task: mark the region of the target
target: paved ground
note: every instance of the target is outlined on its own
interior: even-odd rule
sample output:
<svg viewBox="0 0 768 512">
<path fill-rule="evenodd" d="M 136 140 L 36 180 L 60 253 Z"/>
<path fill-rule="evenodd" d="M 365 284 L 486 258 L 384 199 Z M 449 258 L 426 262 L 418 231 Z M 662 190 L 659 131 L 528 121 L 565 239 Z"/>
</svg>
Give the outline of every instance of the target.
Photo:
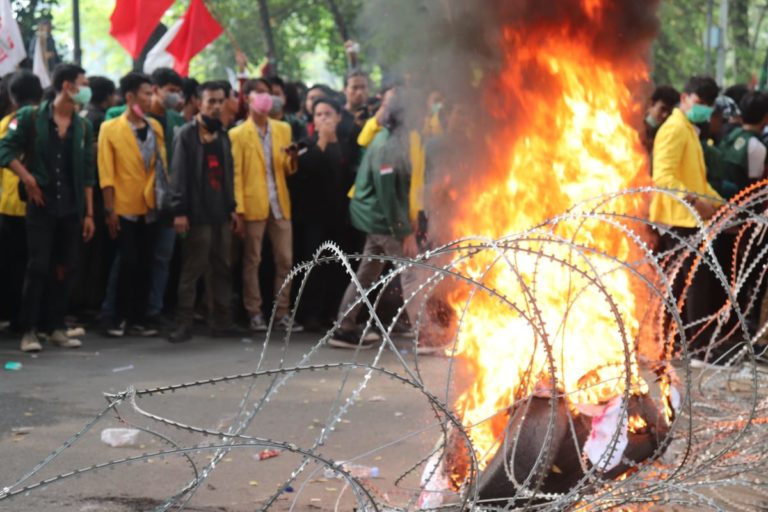
<svg viewBox="0 0 768 512">
<path fill-rule="evenodd" d="M 160 339 L 133 339 L 113 340 L 87 335 L 82 350 L 48 348 L 35 357 L 17 352 L 17 340 L 0 339 L 0 362 L 17 361 L 23 364 L 21 371 L 0 371 L 0 488 L 13 483 L 97 415 L 107 405 L 103 393 L 118 392 L 132 386 L 141 389 L 257 370 L 263 345 L 259 340 L 197 338 L 185 345 L 172 345 Z M 419 469 L 395 486 L 393 481 L 426 455 L 438 437 L 435 418 L 422 393 L 390 379 L 375 375 L 318 452 L 337 461 L 367 454 L 358 462 L 380 467 L 383 478 L 371 481 L 370 492 L 386 493 L 394 501 L 407 501 L 418 484 Z M 2 510 L 27 511 L 119 511 L 152 510 L 188 482 L 194 473 L 184 458 L 176 456 L 105 469 L 64 480 L 0 504 Z M 311 447 L 320 434 L 338 396 L 343 404 L 360 382 L 365 372 L 335 370 L 296 374 L 262 409 L 246 433 L 253 436 L 294 443 L 301 447 Z M 258 508 L 300 463 L 300 456 L 286 452 L 273 459 L 257 461 L 252 456 L 263 448 L 247 447 L 228 453 L 185 510 L 243 511 Z M 138 405 L 145 411 L 186 424 L 217 430 L 230 424 L 249 385 L 254 387 L 247 405 L 251 406 L 273 381 L 266 377 L 202 386 L 140 399 Z M 112 448 L 101 442 L 99 433 L 106 428 L 123 426 L 110 411 L 93 429 L 28 483 L 98 463 L 162 449 L 167 446 L 149 434 L 141 433 L 137 447 Z M 342 481 L 325 479 L 314 463 L 276 503 L 274 510 L 333 510 L 339 499 L 339 510 L 352 510 L 351 492 Z M 400 355 L 431 391 L 445 399 L 449 360 L 444 358 L 420 358 L 416 366 L 412 356 L 386 351 L 380 365 L 406 375 Z M 302 334 L 293 337 L 287 347 L 279 338 L 269 343 L 260 368 L 291 367 L 313 348 L 317 335 Z M 135 414 L 127 403 L 120 408 L 128 420 L 156 429 L 183 446 L 216 441 L 181 429 L 164 426 Z M 323 347 L 309 357 L 313 365 L 353 360 L 353 353 Z M 192 455 L 198 469 L 206 465 L 210 451 Z M 356 362 L 371 362 L 375 351 L 360 354 Z"/>
</svg>

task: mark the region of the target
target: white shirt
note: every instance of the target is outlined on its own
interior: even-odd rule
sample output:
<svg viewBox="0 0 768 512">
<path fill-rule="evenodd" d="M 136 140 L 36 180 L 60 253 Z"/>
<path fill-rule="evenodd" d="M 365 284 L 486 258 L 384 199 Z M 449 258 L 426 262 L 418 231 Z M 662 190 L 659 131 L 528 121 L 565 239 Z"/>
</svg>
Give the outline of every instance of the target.
<svg viewBox="0 0 768 512">
<path fill-rule="evenodd" d="M 283 215 L 280 207 L 275 180 L 274 176 L 272 156 L 272 145 L 270 128 L 268 122 L 264 134 L 257 126 L 257 131 L 260 135 L 265 160 L 269 202 L 272 213 L 275 219 L 283 219 Z"/>
<path fill-rule="evenodd" d="M 752 137 L 749 141 L 747 150 L 748 162 L 748 175 L 750 179 L 761 179 L 764 175 L 767 150 L 765 145 L 756 137 Z"/>
</svg>

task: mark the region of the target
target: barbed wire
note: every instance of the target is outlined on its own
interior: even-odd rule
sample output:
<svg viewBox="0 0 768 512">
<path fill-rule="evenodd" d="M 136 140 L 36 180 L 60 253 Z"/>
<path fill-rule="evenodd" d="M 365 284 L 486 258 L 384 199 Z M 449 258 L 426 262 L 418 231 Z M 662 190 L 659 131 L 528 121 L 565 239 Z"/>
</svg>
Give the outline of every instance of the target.
<svg viewBox="0 0 768 512">
<path fill-rule="evenodd" d="M 295 485 L 290 510 L 307 506 L 308 485 L 320 471 L 331 470 L 342 482 L 334 507 L 338 510 L 598 510 L 643 508 L 652 504 L 725 510 L 756 510 L 768 506 L 766 429 L 768 424 L 767 372 L 760 363 L 768 326 L 760 316 L 768 266 L 767 188 L 760 183 L 743 191 L 706 223 L 679 191 L 646 187 L 605 195 L 580 203 L 563 214 L 523 232 L 496 239 L 467 237 L 437 246 L 412 259 L 385 255 L 348 255 L 332 242 L 323 243 L 310 261 L 295 266 L 278 294 L 291 283 L 299 291 L 289 319 L 292 323 L 312 274 L 324 266 L 339 266 L 359 293 L 345 314 L 361 305 L 368 314 L 359 339 L 375 329 L 383 340 L 371 357 L 364 358 L 360 348 L 351 353 L 351 362 L 316 363 L 339 321 L 293 363 L 288 360 L 293 335 L 289 329 L 277 335 L 274 310 L 252 372 L 104 395 L 108 403 L 92 420 L 33 468 L 0 489 L 0 502 L 22 498 L 58 482 L 157 458 L 174 457 L 184 461 L 190 477 L 164 500 L 155 510 L 183 510 L 231 451 L 250 452 L 268 448 L 296 456 L 299 460 L 259 506 L 268 510 Z M 342 461 L 330 454 L 327 441 L 344 424 L 375 378 L 388 378 L 424 399 L 419 426 L 401 430 L 390 424 L 393 438 Z M 256 421 L 296 377 L 313 371 L 338 376 L 339 386 L 313 440 L 304 444 L 257 435 Z M 214 429 L 150 411 L 142 403 L 152 397 L 209 386 L 242 382 L 246 388 L 230 421 Z M 162 449 L 42 476 L 64 452 L 77 449 L 93 430 L 113 417 L 155 439 Z M 512 382 L 507 394 L 483 418 L 470 420 L 473 386 L 504 383 L 485 381 L 483 363 L 470 354 L 473 342 L 482 350 L 496 351 Z M 686 209 L 697 225 L 686 233 L 625 213 L 627 201 L 646 205 L 654 194 L 668 196 Z M 354 474 L 347 465 L 389 451 L 416 438 L 431 440 L 420 453 L 411 449 L 398 475 L 376 480 Z M 707 278 L 723 303 L 695 319 L 685 313 L 700 280 Z M 397 279 L 416 284 L 405 288 L 403 303 L 387 321 L 378 312 L 383 293 Z M 514 325 L 502 347 L 476 338 L 484 314 L 491 314 L 485 325 Z M 436 386 L 417 349 L 437 342 L 446 357 L 428 366 L 440 365 L 441 382 Z M 390 265 L 368 288 L 360 285 L 354 267 L 365 259 Z M 403 316 L 411 320 L 415 337 L 405 350 L 393 331 Z M 572 359 L 591 349 L 595 358 L 574 383 Z M 267 348 L 279 348 L 277 366 L 267 369 Z M 478 432 L 486 429 L 496 436 L 481 449 Z M 660 236 L 667 241 L 662 249 L 654 249 Z"/>
</svg>

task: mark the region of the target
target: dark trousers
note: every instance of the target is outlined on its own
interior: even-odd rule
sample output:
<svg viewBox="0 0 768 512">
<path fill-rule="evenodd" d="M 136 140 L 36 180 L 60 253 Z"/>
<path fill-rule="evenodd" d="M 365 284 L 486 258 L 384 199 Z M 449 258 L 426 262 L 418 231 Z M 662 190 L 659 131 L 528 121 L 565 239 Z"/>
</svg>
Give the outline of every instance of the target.
<svg viewBox="0 0 768 512">
<path fill-rule="evenodd" d="M 71 278 L 77 259 L 81 233 L 81 225 L 78 216 L 57 218 L 44 210 L 29 203 L 26 215 L 28 261 L 23 290 L 20 317 L 21 329 L 49 331 L 65 327 L 64 321 L 71 285 Z"/>
<path fill-rule="evenodd" d="M 308 325 L 328 323 L 334 319 L 346 287 L 348 277 L 343 267 L 336 263 L 327 263 L 314 267 L 304 287 L 297 314 L 300 321 Z M 295 259 L 296 263 L 311 261 L 318 247 L 326 241 L 332 241 L 344 249 L 344 225 L 335 226 L 326 222 L 309 222 L 294 222 L 294 235 Z M 324 256 L 330 256 L 330 252 L 325 252 Z M 293 289 L 298 292 L 298 284 Z"/>
<path fill-rule="evenodd" d="M 230 262 L 232 237 L 229 223 L 214 225 L 193 225 L 181 243 L 182 249 L 181 271 L 177 297 L 177 317 L 180 324 L 189 326 L 193 323 L 194 311 L 198 280 L 207 274 L 211 277 L 205 283 L 210 286 L 206 289 L 212 304 L 211 325 L 216 328 L 228 327 L 232 323 L 231 306 L 231 266 Z"/>
<path fill-rule="evenodd" d="M 19 329 L 21 299 L 27 262 L 27 242 L 25 217 L 21 216 L 0 215 L 0 267 L 4 275 L 3 284 L 0 288 L 0 318 L 10 321 L 12 330 Z"/>
<path fill-rule="evenodd" d="M 727 295 L 723 286 L 711 268 L 702 260 L 696 268 L 690 285 L 687 289 L 681 318 L 685 324 L 700 322 L 686 329 L 686 337 L 689 342 L 689 350 L 705 351 L 712 344 L 718 321 L 698 322 L 716 313 L 725 305 Z M 712 249 L 726 276 L 729 274 L 730 262 L 729 256 L 733 246 L 733 237 L 722 233 L 713 242 Z M 696 259 L 696 254 L 690 254 L 686 258 L 671 285 L 674 299 L 678 300 L 685 289 L 686 281 Z M 668 233 L 661 237 L 659 249 L 664 252 L 679 246 L 681 242 Z M 697 229 L 676 227 L 671 232 L 682 238 L 690 238 L 698 233 Z M 721 345 L 712 352 L 716 355 L 726 349 Z M 667 315 L 665 326 L 668 330 L 672 318 Z M 719 337 L 724 336 L 725 332 L 721 327 Z M 705 259 L 709 259 L 709 255 L 705 255 Z"/>
<path fill-rule="evenodd" d="M 120 229 L 117 239 L 117 252 L 120 258 L 119 274 L 117 288 L 115 318 L 117 322 L 124 320 L 133 324 L 140 324 L 145 316 L 150 288 L 152 260 L 156 227 L 154 224 L 147 224 L 143 217 L 136 221 L 130 221 L 120 217 Z"/>
</svg>

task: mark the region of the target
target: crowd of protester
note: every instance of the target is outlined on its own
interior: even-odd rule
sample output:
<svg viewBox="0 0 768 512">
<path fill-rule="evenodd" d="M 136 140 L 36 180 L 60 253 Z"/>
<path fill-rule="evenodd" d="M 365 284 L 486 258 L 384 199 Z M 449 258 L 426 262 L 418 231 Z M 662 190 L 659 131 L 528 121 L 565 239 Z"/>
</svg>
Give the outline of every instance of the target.
<svg viewBox="0 0 768 512">
<path fill-rule="evenodd" d="M 164 337 L 172 342 L 188 341 L 205 321 L 213 337 L 235 337 L 266 330 L 272 317 L 275 329 L 322 331 L 339 322 L 329 344 L 344 348 L 357 348 L 362 338 L 356 309 L 345 314 L 357 293 L 343 267 L 322 264 L 307 283 L 296 315 L 291 314 L 297 291 L 286 279 L 295 263 L 310 260 L 323 243 L 331 242 L 348 253 L 414 255 L 426 242 L 423 192 L 426 161 L 424 147 L 436 141 L 442 132 L 441 95 L 430 96 L 422 130 L 406 131 L 398 86 L 394 83 L 373 94 L 369 76 L 355 68 L 346 75 L 342 92 L 321 84 L 286 83 L 278 77 L 242 79 L 234 86 L 225 80 L 199 83 L 168 68 L 156 69 L 150 76 L 131 71 L 116 84 L 106 77 L 90 76 L 78 65 L 63 63 L 54 68 L 51 87 L 44 91 L 37 76 L 25 69 L 3 77 L 0 86 L 0 163 L 2 178 L 0 205 L 0 264 L 6 279 L 0 294 L 0 322 L 6 334 L 20 338 L 22 352 L 40 351 L 45 342 L 62 347 L 79 348 L 85 325 L 109 337 L 137 336 Z M 359 282 L 365 287 L 381 275 L 383 264 L 365 260 L 357 270 Z M 396 333 L 407 336 L 411 331 L 406 317 L 396 325 Z M 380 340 L 375 330 L 364 337 L 363 349 Z M 405 272 L 402 287 L 408 291 L 415 276 Z M 433 350 L 425 340 L 419 350 Z"/>
<path fill-rule="evenodd" d="M 412 122 L 414 108 L 396 82 L 372 93 L 371 79 L 357 68 L 345 76 L 343 92 L 321 84 L 290 83 L 274 77 L 199 83 L 164 67 L 150 75 L 131 71 L 116 83 L 102 76 L 90 76 L 78 65 L 63 63 L 55 68 L 50 89 L 44 91 L 37 76 L 23 69 L 0 80 L 0 264 L 5 278 L 0 294 L 0 328 L 21 340 L 21 351 L 41 351 L 44 342 L 67 348 L 80 347 L 84 324 L 108 336 L 161 336 L 174 343 L 188 341 L 205 321 L 213 337 L 237 337 L 251 331 L 267 331 L 270 318 L 275 329 L 323 331 L 336 325 L 328 344 L 341 348 L 369 348 L 381 339 L 375 329 L 363 336 L 357 288 L 341 265 L 319 265 L 305 287 L 295 316 L 296 286 L 286 279 L 295 264 L 310 260 L 327 241 L 348 253 L 411 257 L 428 246 L 429 202 L 425 193 L 432 170 L 446 160 L 460 161 L 470 117 L 460 102 L 449 106 L 438 90 L 420 102 L 419 122 Z M 692 77 L 680 93 L 671 86 L 659 86 L 650 97 L 643 135 L 656 185 L 682 191 L 704 221 L 712 217 L 720 204 L 766 176 L 768 96 L 737 84 L 722 92 L 711 77 Z M 682 203 L 658 194 L 651 204 L 650 219 L 671 229 L 659 239 L 658 250 L 664 252 L 696 232 L 696 220 Z M 716 311 L 726 299 L 713 274 L 702 270 L 691 284 L 684 314 L 690 323 Z M 381 261 L 363 257 L 355 267 L 357 284 L 367 289 L 385 270 Z M 448 341 L 446 320 L 420 337 L 419 352 L 438 352 Z M 403 271 L 393 302 L 418 293 L 418 271 Z M 724 269 L 729 268 L 734 240 L 726 233 L 714 243 Z M 409 302 L 393 333 L 408 337 L 415 312 Z M 684 269 L 673 284 L 676 296 L 682 293 L 687 273 Z"/>
<path fill-rule="evenodd" d="M 722 91 L 713 78 L 703 76 L 689 78 L 681 93 L 669 86 L 658 87 L 652 94 L 645 122 L 645 144 L 651 154 L 653 183 L 660 187 L 681 191 L 703 221 L 707 221 L 715 215 L 721 205 L 766 177 L 766 157 L 768 141 L 768 95 L 743 85 L 734 85 Z M 697 269 L 687 289 L 682 320 L 692 326 L 686 334 L 691 341 L 695 359 L 706 363 L 723 362 L 744 339 L 734 318 L 717 334 L 715 322 L 700 322 L 705 318 L 718 312 L 729 299 L 723 286 L 712 269 L 704 265 Z M 659 194 L 653 197 L 649 219 L 669 228 L 661 237 L 657 249 L 661 253 L 671 251 L 684 240 L 697 234 L 698 221 L 686 206 L 668 195 Z M 724 231 L 713 240 L 712 247 L 721 267 L 728 276 L 734 261 L 748 261 L 754 250 L 744 246 L 745 237 L 738 239 L 735 233 Z M 752 295 L 759 299 L 748 312 L 747 319 L 751 333 L 755 333 L 760 322 L 761 306 L 760 301 L 765 295 L 765 279 L 752 278 L 737 298 L 740 303 Z M 672 284 L 673 295 L 680 298 L 694 264 L 692 256 L 678 272 Z"/>
</svg>

